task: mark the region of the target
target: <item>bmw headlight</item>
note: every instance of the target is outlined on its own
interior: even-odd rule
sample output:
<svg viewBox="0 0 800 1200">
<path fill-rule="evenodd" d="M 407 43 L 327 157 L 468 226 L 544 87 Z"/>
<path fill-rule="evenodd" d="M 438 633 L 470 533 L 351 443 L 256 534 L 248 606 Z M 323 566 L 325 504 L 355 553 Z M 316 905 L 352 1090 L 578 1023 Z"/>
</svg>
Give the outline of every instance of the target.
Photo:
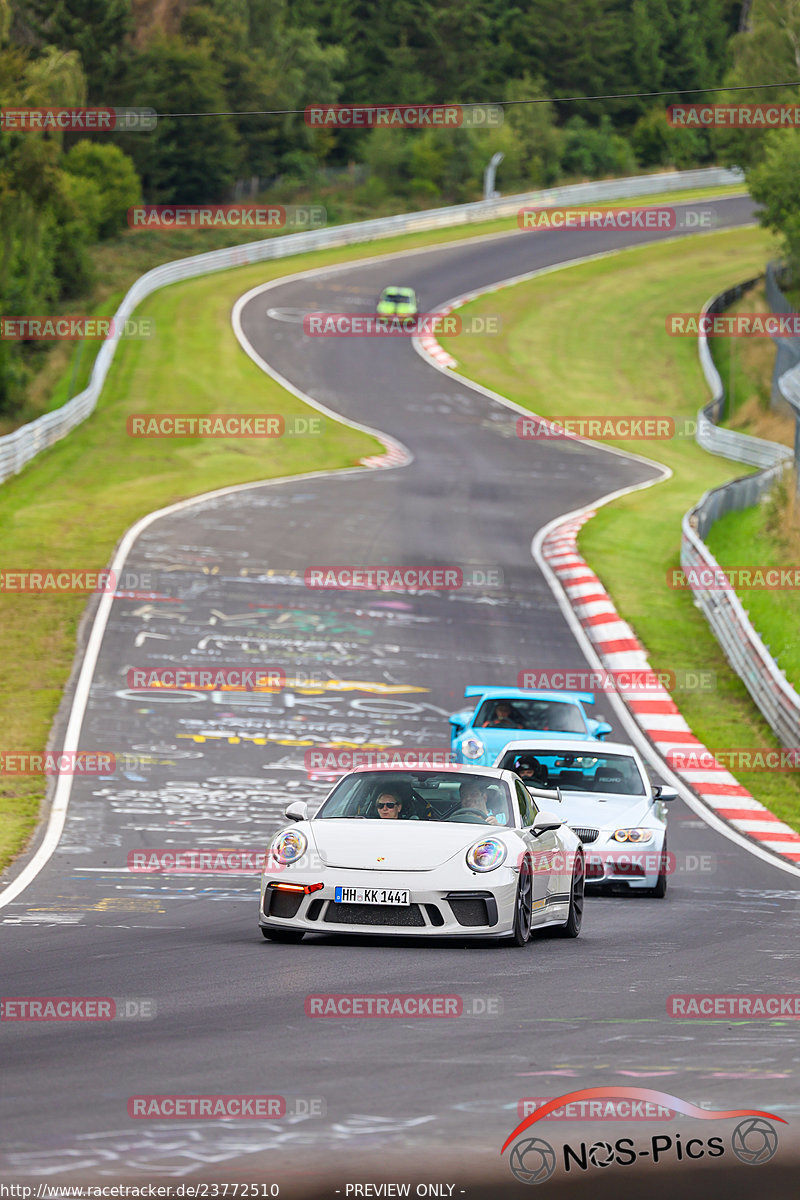
<svg viewBox="0 0 800 1200">
<path fill-rule="evenodd" d="M 624 828 L 622 829 L 617 829 L 612 836 L 615 841 L 624 843 L 635 844 L 640 844 L 649 842 L 653 840 L 653 831 L 645 828 Z"/>
<path fill-rule="evenodd" d="M 487 838 L 475 844 L 467 851 L 466 858 L 467 865 L 471 870 L 479 872 L 486 872 L 496 869 L 504 862 L 507 854 L 507 848 L 503 842 L 495 838 Z"/>
<path fill-rule="evenodd" d="M 474 760 L 482 757 L 485 752 L 485 747 L 479 738 L 470 735 L 461 742 L 461 752 L 465 758 Z"/>
<path fill-rule="evenodd" d="M 283 865 L 290 865 L 303 857 L 307 848 L 307 839 L 303 833 L 296 829 L 290 829 L 277 836 L 270 845 L 270 858 Z"/>
</svg>

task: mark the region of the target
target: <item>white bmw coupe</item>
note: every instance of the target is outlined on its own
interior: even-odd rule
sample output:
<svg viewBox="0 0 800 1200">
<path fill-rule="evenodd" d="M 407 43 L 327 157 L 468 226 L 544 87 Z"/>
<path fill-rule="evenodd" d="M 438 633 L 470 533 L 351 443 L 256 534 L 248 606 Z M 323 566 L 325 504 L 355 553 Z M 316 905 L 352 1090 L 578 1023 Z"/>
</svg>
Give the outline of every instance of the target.
<svg viewBox="0 0 800 1200">
<path fill-rule="evenodd" d="M 677 799 L 676 792 L 650 782 L 644 763 L 632 745 L 588 739 L 577 745 L 574 739 L 519 739 L 509 743 L 498 757 L 497 766 L 518 773 L 540 802 L 551 806 L 581 839 L 586 853 L 586 885 L 597 888 L 609 886 L 661 899 L 666 896 L 668 875 L 674 867 L 674 857 L 667 850 L 667 802 Z"/>
<path fill-rule="evenodd" d="M 264 937 L 276 942 L 299 942 L 306 933 L 324 933 L 504 939 L 518 946 L 528 943 L 533 928 L 551 927 L 568 938 L 579 935 L 584 907 L 584 855 L 581 841 L 559 815 L 538 809 L 535 799 L 513 771 L 455 765 L 432 768 L 359 768 L 340 779 L 312 817 L 303 801 L 293 801 L 284 813 L 293 823 L 271 839 L 262 876 L 259 924 Z"/>
</svg>

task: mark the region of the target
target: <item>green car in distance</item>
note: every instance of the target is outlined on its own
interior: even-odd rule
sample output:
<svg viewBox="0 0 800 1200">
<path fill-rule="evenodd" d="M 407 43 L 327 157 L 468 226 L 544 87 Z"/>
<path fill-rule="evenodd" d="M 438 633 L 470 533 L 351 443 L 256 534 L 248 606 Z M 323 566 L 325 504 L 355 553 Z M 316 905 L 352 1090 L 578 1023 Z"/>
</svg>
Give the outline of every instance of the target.
<svg viewBox="0 0 800 1200">
<path fill-rule="evenodd" d="M 377 314 L 383 316 L 415 316 L 417 312 L 417 299 L 414 289 L 400 286 L 388 286 L 382 292 L 377 305 Z"/>
</svg>

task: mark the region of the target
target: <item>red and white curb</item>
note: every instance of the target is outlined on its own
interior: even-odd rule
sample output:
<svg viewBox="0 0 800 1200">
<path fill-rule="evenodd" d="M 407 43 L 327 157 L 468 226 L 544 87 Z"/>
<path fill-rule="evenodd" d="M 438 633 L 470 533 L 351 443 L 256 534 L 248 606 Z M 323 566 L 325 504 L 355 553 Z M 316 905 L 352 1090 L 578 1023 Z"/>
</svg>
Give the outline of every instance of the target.
<svg viewBox="0 0 800 1200">
<path fill-rule="evenodd" d="M 646 698 L 639 691 L 627 691 L 620 687 L 619 693 L 635 720 L 676 775 L 719 817 L 761 846 L 795 864 L 800 863 L 800 836 L 752 796 L 714 757 L 692 732 L 667 689 L 660 686 L 648 691 Z M 555 527 L 542 542 L 542 554 L 557 578 L 578 620 L 606 669 L 652 671 L 645 651 L 629 625 L 621 619 L 601 582 L 578 553 L 576 542 L 579 528 L 595 514 L 588 511 Z M 695 753 L 713 765 L 701 768 L 678 768 L 671 762 L 670 753 L 687 751 Z"/>
<path fill-rule="evenodd" d="M 447 368 L 454 369 L 458 364 L 457 360 L 445 349 L 440 344 L 435 336 L 431 334 L 420 335 L 416 340 L 420 348 L 426 352 L 428 356 L 441 366 Z M 464 300 L 457 300 L 451 304 L 436 310 L 436 315 L 447 315 L 462 304 Z"/>
<path fill-rule="evenodd" d="M 360 459 L 360 464 L 371 469 L 384 469 L 392 467 L 407 465 L 412 461 L 410 455 L 400 444 L 386 439 L 384 434 L 381 439 L 387 447 L 387 453 L 380 455 L 374 455 Z"/>
</svg>

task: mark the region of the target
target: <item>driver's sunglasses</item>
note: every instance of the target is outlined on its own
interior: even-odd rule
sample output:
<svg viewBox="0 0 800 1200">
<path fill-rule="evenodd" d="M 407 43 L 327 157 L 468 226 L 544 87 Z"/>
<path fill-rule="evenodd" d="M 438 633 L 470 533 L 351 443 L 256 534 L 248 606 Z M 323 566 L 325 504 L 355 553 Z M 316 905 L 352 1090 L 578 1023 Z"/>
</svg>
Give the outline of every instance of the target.
<svg viewBox="0 0 800 1200">
<path fill-rule="evenodd" d="M 387 808 L 397 808 L 397 802 L 387 802 L 385 803 L 378 803 L 377 806 L 378 809 Z"/>
</svg>

